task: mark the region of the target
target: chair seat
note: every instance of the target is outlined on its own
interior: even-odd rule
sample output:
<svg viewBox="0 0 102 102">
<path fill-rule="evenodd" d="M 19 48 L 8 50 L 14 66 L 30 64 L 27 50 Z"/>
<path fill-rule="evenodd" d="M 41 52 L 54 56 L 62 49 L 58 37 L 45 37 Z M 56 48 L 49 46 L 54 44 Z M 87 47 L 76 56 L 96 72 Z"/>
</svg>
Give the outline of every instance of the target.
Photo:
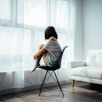
<svg viewBox="0 0 102 102">
<path fill-rule="evenodd" d="M 59 66 L 52 67 L 48 66 L 39 66 L 38 68 L 44 69 L 47 70 L 53 70 L 51 71 L 59 69 L 61 67 Z"/>
</svg>

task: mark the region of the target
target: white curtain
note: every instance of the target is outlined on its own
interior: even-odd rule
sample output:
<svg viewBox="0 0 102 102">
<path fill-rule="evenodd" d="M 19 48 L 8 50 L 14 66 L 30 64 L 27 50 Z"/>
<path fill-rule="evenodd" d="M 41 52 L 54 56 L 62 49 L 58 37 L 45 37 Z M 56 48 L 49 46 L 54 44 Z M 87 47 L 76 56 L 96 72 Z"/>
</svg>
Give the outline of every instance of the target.
<svg viewBox="0 0 102 102">
<path fill-rule="evenodd" d="M 74 12 L 75 11 L 74 0 L 9 0 L 9 2 L 2 2 L 4 0 L 0 0 L 0 4 L 2 3 L 1 2 L 5 4 L 9 9 L 4 12 L 6 12 L 5 17 L 0 17 L 0 21 L 2 21 L 2 23 L 0 23 L 0 84 L 0 89 L 17 88 L 22 88 L 26 86 L 40 84 L 38 83 L 42 80 L 43 74 L 39 69 L 39 73 L 35 73 L 35 77 L 34 74 L 32 79 L 32 75 L 30 72 L 34 65 L 33 54 L 37 51 L 39 44 L 43 43 L 44 41 L 44 31 L 47 26 L 51 25 L 55 27 L 56 28 L 61 46 L 62 47 L 66 45 L 68 45 L 68 49 L 65 51 L 62 63 L 62 68 L 58 72 L 57 74 L 59 75 L 61 81 L 68 81 L 69 77 L 68 60 L 73 60 L 74 56 L 74 26 L 75 20 L 74 22 L 75 17 Z M 4 8 L 0 6 L 0 8 L 3 9 Z M 0 11 L 0 15 L 2 11 L 1 9 Z M 7 18 L 10 17 L 10 19 Z"/>
</svg>

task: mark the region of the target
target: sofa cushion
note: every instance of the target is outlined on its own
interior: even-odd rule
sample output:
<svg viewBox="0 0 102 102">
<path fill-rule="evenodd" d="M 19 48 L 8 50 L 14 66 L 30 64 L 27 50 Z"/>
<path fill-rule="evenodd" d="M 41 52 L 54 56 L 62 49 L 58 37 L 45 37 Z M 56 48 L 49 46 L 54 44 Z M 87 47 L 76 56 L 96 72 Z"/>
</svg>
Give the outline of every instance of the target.
<svg viewBox="0 0 102 102">
<path fill-rule="evenodd" d="M 102 67 L 102 49 L 95 49 L 97 50 L 92 50 L 88 51 L 86 62 L 86 65 L 91 66 L 93 66 Z"/>
<path fill-rule="evenodd" d="M 86 61 L 86 65 L 91 66 L 95 66 L 96 64 L 96 50 L 90 50 L 89 52 L 88 50 Z"/>
<path fill-rule="evenodd" d="M 96 54 L 96 66 L 101 67 L 102 67 L 102 50 L 98 50 Z"/>
<path fill-rule="evenodd" d="M 76 76 L 85 77 L 97 79 L 102 79 L 102 67 L 93 67 L 89 66 L 91 67 L 79 67 L 71 69 L 71 76 Z"/>
</svg>

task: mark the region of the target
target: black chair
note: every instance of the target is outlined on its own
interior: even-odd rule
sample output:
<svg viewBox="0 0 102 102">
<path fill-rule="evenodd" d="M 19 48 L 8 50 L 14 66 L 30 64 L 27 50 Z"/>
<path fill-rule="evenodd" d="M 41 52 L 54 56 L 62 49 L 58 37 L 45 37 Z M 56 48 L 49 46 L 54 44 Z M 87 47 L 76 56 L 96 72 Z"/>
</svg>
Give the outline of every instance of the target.
<svg viewBox="0 0 102 102">
<path fill-rule="evenodd" d="M 52 74 L 53 72 L 57 81 L 58 87 L 59 85 L 60 91 L 61 91 L 63 96 L 64 96 L 64 93 L 63 92 L 60 84 L 56 74 L 55 71 L 59 69 L 60 67 L 61 69 L 61 62 L 63 53 L 66 47 L 67 49 L 67 47 L 66 45 L 62 50 L 60 55 L 54 66 L 55 67 L 43 66 L 39 66 L 38 68 L 46 70 L 46 73 L 42 82 L 40 89 L 39 96 L 40 96 L 44 83 L 47 75 L 49 72 L 49 75 L 50 75 L 48 79 L 49 79 L 51 75 L 53 78 Z M 51 74 L 50 72 L 51 70 L 52 72 Z"/>
</svg>

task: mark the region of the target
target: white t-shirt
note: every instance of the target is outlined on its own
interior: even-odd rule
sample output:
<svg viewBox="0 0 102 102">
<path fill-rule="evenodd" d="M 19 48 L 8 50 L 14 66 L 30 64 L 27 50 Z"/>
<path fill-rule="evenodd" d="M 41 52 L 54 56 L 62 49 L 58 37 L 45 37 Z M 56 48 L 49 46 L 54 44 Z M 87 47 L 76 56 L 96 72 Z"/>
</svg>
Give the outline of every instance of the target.
<svg viewBox="0 0 102 102">
<path fill-rule="evenodd" d="M 44 45 L 44 47 L 48 52 L 46 56 L 46 61 L 48 66 L 52 66 L 56 63 L 55 62 L 59 57 L 61 53 L 61 49 L 60 44 L 56 41 L 54 41 L 50 39 L 49 40 L 48 39 Z"/>
</svg>

